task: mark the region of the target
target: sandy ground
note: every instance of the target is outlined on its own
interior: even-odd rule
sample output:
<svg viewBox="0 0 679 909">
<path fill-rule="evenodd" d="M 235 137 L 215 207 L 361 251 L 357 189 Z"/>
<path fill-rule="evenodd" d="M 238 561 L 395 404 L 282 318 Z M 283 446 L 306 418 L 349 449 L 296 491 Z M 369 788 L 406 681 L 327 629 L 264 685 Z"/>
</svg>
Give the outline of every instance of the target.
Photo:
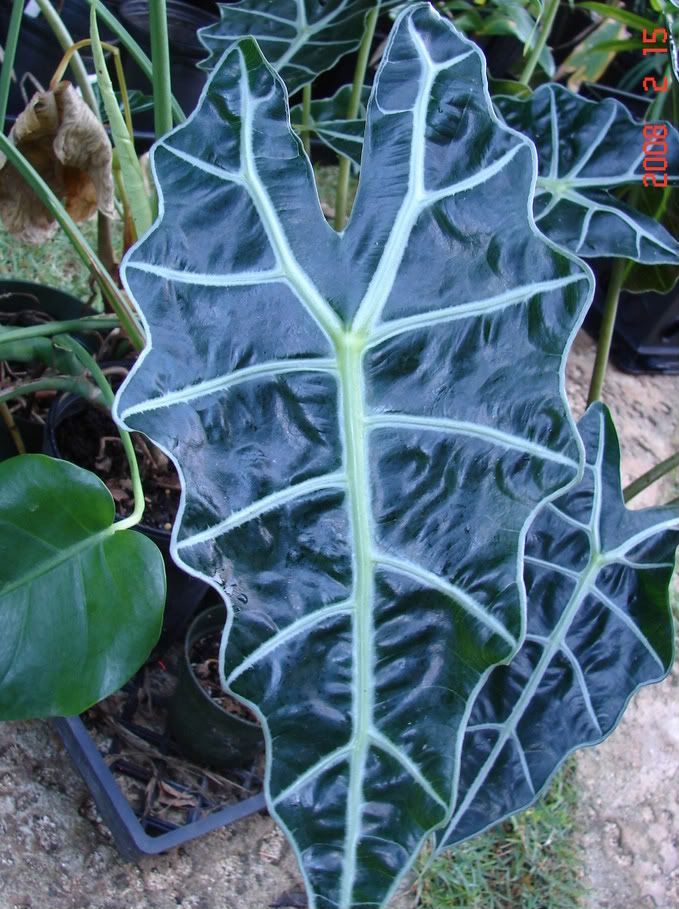
<svg viewBox="0 0 679 909">
<path fill-rule="evenodd" d="M 86 790 L 47 723 L 0 724 L 0 909 L 217 909 L 265 909 L 270 906 L 301 906 L 300 882 L 290 850 L 267 816 L 259 815 L 198 840 L 167 855 L 142 859 L 138 864 L 122 863 L 104 826 L 95 819 Z M 584 876 L 591 885 L 590 909 L 679 908 L 679 719 L 677 682 L 670 680 L 638 696 L 621 728 L 599 750 L 583 753 L 578 766 L 583 791 L 582 808 L 586 862 Z M 679 378 L 657 377 L 634 378 L 611 371 L 605 394 L 622 431 L 625 479 L 638 475 L 672 450 L 672 437 L 679 422 Z M 582 413 L 594 346 L 583 336 L 576 341 L 569 368 L 570 390 L 577 413 Z M 412 909 L 411 896 L 396 902 L 394 909 Z"/>
<path fill-rule="evenodd" d="M 578 762 L 578 774 L 582 790 L 581 808 L 585 862 L 584 876 L 590 887 L 589 909 L 679 909 L 679 673 L 676 669 L 663 683 L 645 688 L 635 697 L 617 730 L 600 747 L 581 751 Z M 623 479 L 627 483 L 679 448 L 679 376 L 630 376 L 611 369 L 604 390 L 604 399 L 611 409 L 621 438 Z M 582 334 L 572 351 L 569 367 L 570 393 L 578 416 L 582 411 L 594 345 Z M 634 500 L 634 506 L 655 504 L 679 493 L 660 483 Z"/>
</svg>

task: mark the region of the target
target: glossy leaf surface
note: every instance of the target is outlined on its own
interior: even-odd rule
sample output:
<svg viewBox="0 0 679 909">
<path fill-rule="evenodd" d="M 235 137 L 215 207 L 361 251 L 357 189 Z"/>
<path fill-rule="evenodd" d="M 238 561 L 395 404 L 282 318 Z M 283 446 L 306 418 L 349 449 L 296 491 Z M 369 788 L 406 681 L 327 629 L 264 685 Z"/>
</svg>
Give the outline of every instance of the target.
<svg viewBox="0 0 679 909">
<path fill-rule="evenodd" d="M 644 173 L 643 124 L 633 119 L 625 107 L 614 99 L 592 103 L 558 85 L 551 84 L 540 87 L 527 102 L 507 97 L 494 97 L 494 103 L 508 124 L 530 137 L 536 143 L 539 163 L 539 177 L 534 207 L 536 223 L 548 237 L 582 257 L 619 256 L 650 264 L 679 262 L 679 242 L 653 219 L 616 198 L 610 191 L 619 187 L 642 183 Z M 665 122 L 669 183 L 679 182 L 679 132 Z"/>
<path fill-rule="evenodd" d="M 679 510 L 668 507 L 633 511 L 624 507 L 620 483 L 620 450 L 611 417 L 602 404 L 593 406 L 579 423 L 587 453 L 587 465 L 582 483 L 541 510 L 527 537 L 525 574 L 528 599 L 528 628 L 525 643 L 509 665 L 494 669 L 473 708 L 465 736 L 458 801 L 451 822 L 438 836 L 441 849 L 466 839 L 531 804 L 545 787 L 553 772 L 575 748 L 600 742 L 615 728 L 630 697 L 639 687 L 664 678 L 673 661 L 673 625 L 667 594 L 679 537 Z"/>
<path fill-rule="evenodd" d="M 267 800 L 298 853 L 313 907 L 382 906 L 429 831 L 444 821 L 452 806 L 460 737 L 474 695 L 490 667 L 514 652 L 523 630 L 523 593 L 519 571 L 524 529 L 539 504 L 576 478 L 580 451 L 562 390 L 564 352 L 588 302 L 591 282 L 581 264 L 545 243 L 527 217 L 535 166 L 532 146 L 493 118 L 480 52 L 426 4 L 417 4 L 397 20 L 371 94 L 361 180 L 350 223 L 340 235 L 323 218 L 309 161 L 288 121 L 285 88 L 249 38 L 225 55 L 192 119 L 156 146 L 153 165 L 162 203 L 160 222 L 125 261 L 125 281 L 144 314 L 151 344 L 117 398 L 118 417 L 157 441 L 178 463 L 185 492 L 172 543 L 175 558 L 228 592 L 235 583 L 248 604 L 232 606 L 224 644 L 224 684 L 259 713 L 268 743 Z"/>
<path fill-rule="evenodd" d="M 281 75 L 291 93 L 315 79 L 317 75 L 331 68 L 343 56 L 357 49 L 362 37 L 366 15 L 379 3 L 375 0 L 258 0 L 243 0 L 234 4 L 220 4 L 220 21 L 198 31 L 198 36 L 211 55 L 201 65 L 206 69 L 213 69 L 223 52 L 236 40 L 249 36 L 256 39 L 265 57 Z M 382 6 L 390 5 L 382 1 Z"/>
<path fill-rule="evenodd" d="M 23 455 L 0 463 L 0 720 L 76 714 L 120 687 L 139 669 L 159 636 L 165 598 L 165 574 L 161 553 L 147 537 L 133 531 L 113 532 L 114 504 L 110 493 L 96 476 L 72 464 L 39 455 Z"/>
</svg>

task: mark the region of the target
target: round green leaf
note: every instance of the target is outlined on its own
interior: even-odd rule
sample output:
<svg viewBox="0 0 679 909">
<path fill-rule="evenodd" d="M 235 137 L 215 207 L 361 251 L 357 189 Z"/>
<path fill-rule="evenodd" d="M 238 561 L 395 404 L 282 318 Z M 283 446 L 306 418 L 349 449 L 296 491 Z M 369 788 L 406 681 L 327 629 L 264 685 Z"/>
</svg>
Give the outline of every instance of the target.
<svg viewBox="0 0 679 909">
<path fill-rule="evenodd" d="M 0 719 L 22 719 L 43 716 L 76 714 L 120 687 L 141 665 L 159 636 L 165 596 L 164 566 L 160 552 L 150 540 L 135 531 L 114 532 L 114 502 L 104 484 L 93 474 L 69 463 L 39 455 L 25 455 L 0 463 Z"/>
</svg>

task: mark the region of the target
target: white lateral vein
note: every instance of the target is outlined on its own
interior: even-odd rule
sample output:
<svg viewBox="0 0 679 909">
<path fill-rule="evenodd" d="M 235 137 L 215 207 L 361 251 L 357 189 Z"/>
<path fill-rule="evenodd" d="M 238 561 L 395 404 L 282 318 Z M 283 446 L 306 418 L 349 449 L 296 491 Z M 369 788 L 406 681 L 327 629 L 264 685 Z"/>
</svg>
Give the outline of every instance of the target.
<svg viewBox="0 0 679 909">
<path fill-rule="evenodd" d="M 130 261 L 126 267 L 156 276 L 172 282 L 194 285 L 229 288 L 253 286 L 268 283 L 274 283 L 284 281 L 286 276 L 281 270 L 277 269 L 262 271 L 245 271 L 226 274 L 219 274 L 191 272 L 179 269 L 174 269 L 159 265 L 137 261 Z"/>
<path fill-rule="evenodd" d="M 399 428 L 403 426 L 410 426 L 429 431 L 437 431 L 473 437 L 496 443 L 506 448 L 520 451 L 542 459 L 575 468 L 578 468 L 577 462 L 530 440 L 486 426 L 465 421 L 458 421 L 444 418 L 422 417 L 406 414 L 395 413 L 370 417 L 366 421 L 368 429 L 391 428 Z"/>
<path fill-rule="evenodd" d="M 184 161 L 196 169 L 227 182 L 241 186 L 245 186 L 243 177 L 240 171 L 231 171 L 221 167 L 209 163 L 191 154 L 177 148 L 164 142 L 160 142 L 160 147 L 174 156 Z"/>
<path fill-rule="evenodd" d="M 633 231 L 637 239 L 637 244 L 643 238 L 675 256 L 677 252 L 656 236 L 644 228 L 624 211 L 612 205 L 605 204 L 595 200 L 591 200 L 572 189 L 564 193 L 562 198 L 567 199 L 584 208 L 591 214 L 602 212 L 607 213 L 619 219 Z"/>
<path fill-rule="evenodd" d="M 198 399 L 246 382 L 263 377 L 291 374 L 302 372 L 337 372 L 337 364 L 335 360 L 319 358 L 303 358 L 296 360 L 270 361 L 236 370 L 144 401 L 125 409 L 121 414 L 123 421 L 135 414 L 143 413 Z"/>
<path fill-rule="evenodd" d="M 367 346 L 372 347 L 394 336 L 403 333 L 433 326 L 439 323 L 458 320 L 499 311 L 509 306 L 525 302 L 537 294 L 551 292 L 588 279 L 584 274 L 575 274 L 569 276 L 520 286 L 484 299 L 475 300 L 466 303 L 404 317 L 381 323 L 372 333 Z"/>
<path fill-rule="evenodd" d="M 511 733 L 511 738 L 514 743 L 519 759 L 523 773 L 532 795 L 536 795 L 536 792 L 532 777 L 527 761 L 526 754 L 518 735 L 518 734 L 515 728 Z"/>
<path fill-rule="evenodd" d="M 321 608 L 289 624 L 274 634 L 254 650 L 239 664 L 235 667 L 226 680 L 227 686 L 231 685 L 237 678 L 287 642 L 320 624 L 327 619 L 342 615 L 350 614 L 353 609 L 353 601 L 349 600 Z"/>
<path fill-rule="evenodd" d="M 447 811 L 449 807 L 424 776 L 420 767 L 414 762 L 386 736 L 377 729 L 373 729 L 369 736 L 375 746 L 396 760 L 403 768 L 428 795 L 433 800 Z"/>
<path fill-rule="evenodd" d="M 285 800 L 293 793 L 299 789 L 311 780 L 349 756 L 351 752 L 351 744 L 341 746 L 328 754 L 301 774 L 288 786 L 277 795 L 273 800 L 274 807 Z"/>
<path fill-rule="evenodd" d="M 472 597 L 462 589 L 421 566 L 406 560 L 391 557 L 385 553 L 377 552 L 374 555 L 374 563 L 398 573 L 413 578 L 438 591 L 454 601 L 473 617 L 495 634 L 502 638 L 514 650 L 518 643 L 514 637 L 501 622 L 500 622 Z"/>
<path fill-rule="evenodd" d="M 658 655 L 648 640 L 630 616 L 605 594 L 594 584 L 589 592 L 594 596 L 622 622 L 632 633 L 642 645 L 654 660 L 661 670 L 665 672 L 666 668 Z"/>
<path fill-rule="evenodd" d="M 600 723 L 593 706 L 584 673 L 578 659 L 568 645 L 563 641 L 560 649 L 569 662 L 572 668 L 583 698 L 587 712 L 595 729 L 599 735 L 604 735 Z"/>
<path fill-rule="evenodd" d="M 217 524 L 187 538 L 177 543 L 177 549 L 188 548 L 216 538 L 243 524 L 292 501 L 317 491 L 344 487 L 346 483 L 346 475 L 343 471 L 315 477 L 266 496 L 239 510 Z"/>
<path fill-rule="evenodd" d="M 555 563 L 549 562 L 537 557 L 527 555 L 523 558 L 525 562 L 531 564 L 549 571 L 555 571 L 577 581 L 581 578 L 578 572 Z"/>
</svg>

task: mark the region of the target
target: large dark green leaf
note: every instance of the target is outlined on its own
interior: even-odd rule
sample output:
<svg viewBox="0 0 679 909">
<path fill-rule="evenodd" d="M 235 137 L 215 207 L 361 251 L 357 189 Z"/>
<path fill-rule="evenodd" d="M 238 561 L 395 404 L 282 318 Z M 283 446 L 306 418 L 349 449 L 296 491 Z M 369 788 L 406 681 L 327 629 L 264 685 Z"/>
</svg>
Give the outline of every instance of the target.
<svg viewBox="0 0 679 909">
<path fill-rule="evenodd" d="M 199 30 L 198 36 L 210 54 L 202 66 L 207 69 L 213 69 L 223 52 L 236 40 L 248 36 L 256 38 L 263 54 L 281 75 L 291 93 L 315 79 L 318 74 L 331 68 L 342 56 L 357 49 L 361 40 L 366 14 L 379 4 L 379 0 L 274 0 L 243 0 L 233 5 L 220 4 L 220 22 Z M 390 5 L 383 0 L 382 6 Z"/>
<path fill-rule="evenodd" d="M 527 538 L 525 574 L 528 594 L 528 630 L 524 644 L 510 665 L 494 669 L 474 706 L 464 740 L 458 801 L 451 821 L 437 837 L 442 849 L 467 838 L 532 803 L 561 762 L 577 747 L 598 743 L 613 730 L 630 698 L 641 686 L 664 678 L 673 661 L 673 625 L 667 594 L 679 537 L 679 511 L 670 507 L 631 511 L 624 506 L 620 484 L 620 450 L 611 417 L 603 405 L 593 405 L 579 424 L 587 452 L 587 466 L 582 483 L 540 512 Z"/>
<path fill-rule="evenodd" d="M 117 689 L 134 674 L 151 650 L 160 632 L 165 595 L 165 574 L 161 553 L 148 538 L 131 530 L 114 531 L 114 501 L 103 483 L 94 475 L 74 465 L 39 455 L 24 455 L 0 463 L 0 720 L 76 714 Z"/>
<path fill-rule="evenodd" d="M 350 223 L 341 235 L 331 230 L 320 208 L 311 166 L 288 121 L 286 91 L 251 39 L 243 40 L 220 62 L 191 121 L 155 146 L 154 167 L 161 200 L 161 220 L 125 261 L 124 280 L 144 313 L 150 345 L 118 397 L 118 417 L 157 441 L 178 463 L 185 490 L 172 547 L 179 561 L 226 590 L 237 584 L 248 605 L 231 605 L 224 650 L 224 684 L 262 718 L 268 745 L 267 793 L 270 807 L 297 850 L 314 907 L 382 906 L 425 837 L 452 809 L 460 739 L 473 698 L 490 668 L 513 653 L 523 633 L 522 547 L 524 530 L 538 505 L 577 477 L 580 445 L 562 391 L 565 351 L 591 294 L 591 273 L 544 241 L 527 216 L 535 166 L 531 143 L 500 125 L 492 113 L 480 52 L 427 4 L 418 4 L 397 19 L 371 94 L 360 184 Z"/>
<path fill-rule="evenodd" d="M 643 124 L 633 119 L 623 104 L 613 99 L 593 103 L 556 84 L 542 85 L 527 102 L 508 97 L 494 97 L 494 102 L 507 123 L 533 139 L 538 151 L 539 175 L 534 206 L 535 218 L 541 230 L 554 241 L 583 257 L 619 256 L 650 264 L 679 262 L 679 242 L 654 220 L 623 202 L 610 192 L 616 188 L 643 183 Z M 679 133 L 667 122 L 668 176 L 671 183 L 679 182 Z"/>
</svg>

